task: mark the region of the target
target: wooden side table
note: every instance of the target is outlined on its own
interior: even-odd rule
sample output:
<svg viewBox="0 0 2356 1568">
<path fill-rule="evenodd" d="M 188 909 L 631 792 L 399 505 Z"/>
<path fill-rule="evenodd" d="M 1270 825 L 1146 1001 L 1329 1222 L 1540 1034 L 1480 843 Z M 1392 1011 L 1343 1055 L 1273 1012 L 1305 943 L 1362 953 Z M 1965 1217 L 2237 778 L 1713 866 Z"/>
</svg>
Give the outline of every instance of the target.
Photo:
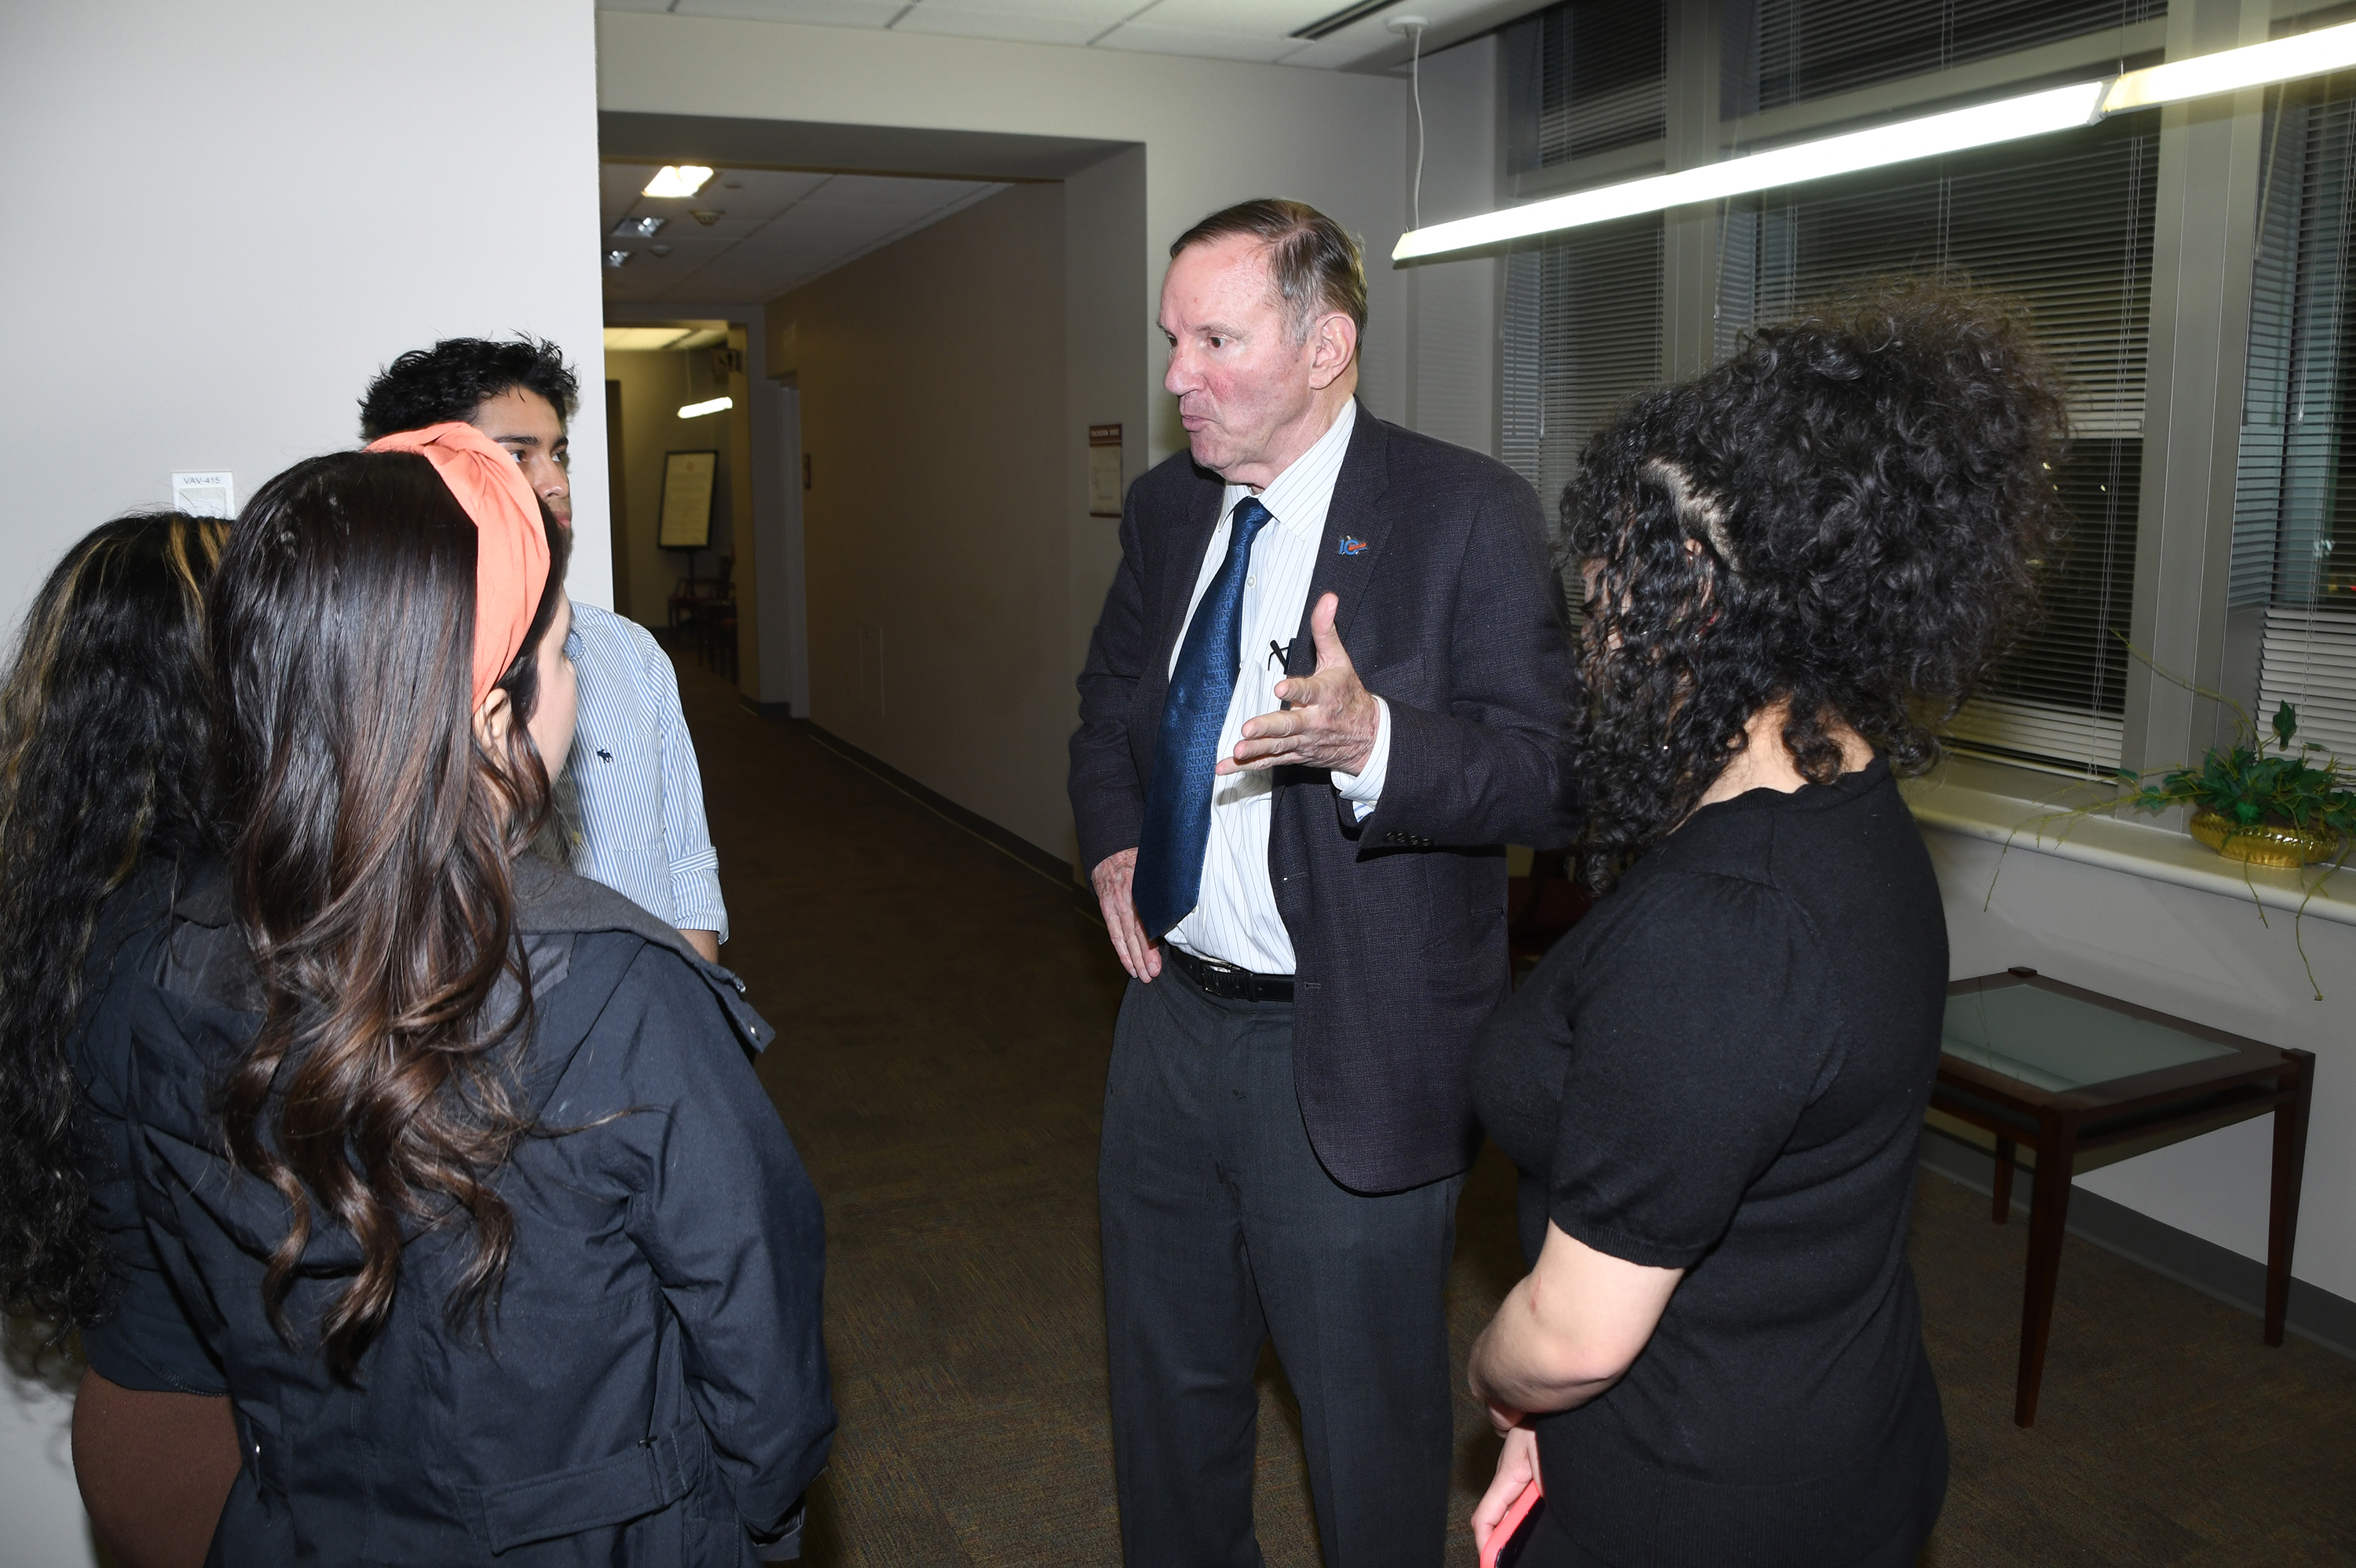
<svg viewBox="0 0 2356 1568">
<path fill-rule="evenodd" d="M 2043 977 L 2031 968 L 1952 983 L 1933 1108 L 1993 1134 L 1997 1141 L 1993 1219 L 2008 1222 L 2016 1146 L 2027 1145 L 2035 1157 L 2015 1419 L 2022 1428 L 2033 1424 L 2047 1347 L 2072 1174 L 2078 1152 L 2134 1141 L 2158 1147 L 2270 1112 L 2275 1119 L 2264 1338 L 2269 1347 L 2282 1344 L 2314 1075 L 2312 1051 L 2280 1049 Z"/>
</svg>

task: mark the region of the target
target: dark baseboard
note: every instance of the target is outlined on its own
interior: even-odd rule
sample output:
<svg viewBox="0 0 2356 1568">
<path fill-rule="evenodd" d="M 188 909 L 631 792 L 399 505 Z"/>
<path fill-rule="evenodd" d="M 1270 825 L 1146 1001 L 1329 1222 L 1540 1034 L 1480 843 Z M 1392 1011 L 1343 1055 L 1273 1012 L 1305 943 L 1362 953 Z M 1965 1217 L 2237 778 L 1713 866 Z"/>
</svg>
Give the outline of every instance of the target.
<svg viewBox="0 0 2356 1568">
<path fill-rule="evenodd" d="M 739 702 L 745 709 L 761 718 L 776 720 L 789 720 L 793 718 L 790 701 L 758 701 L 739 691 Z"/>
<path fill-rule="evenodd" d="M 2072 1188 L 2067 1228 L 2069 1232 L 2254 1316 L 2262 1316 L 2265 1275 L 2264 1264 L 2082 1189 Z M 2286 1330 L 2340 1355 L 2356 1358 L 2356 1303 L 2294 1276 L 2286 1314 Z M 1920 1162 L 1927 1168 L 1982 1194 L 1993 1194 L 1993 1156 L 1935 1127 L 1925 1126 L 1920 1147 Z M 2030 1184 L 2025 1178 L 2016 1179 L 2013 1210 L 2026 1215 Z"/>
<path fill-rule="evenodd" d="M 813 741 L 905 795 L 939 816 L 1079 898 L 1084 892 L 1069 862 L 952 800 L 889 764 L 809 721 L 763 711 L 763 717 L 773 717 L 808 733 Z M 1086 912 L 1096 914 L 1094 898 L 1086 897 Z"/>
</svg>

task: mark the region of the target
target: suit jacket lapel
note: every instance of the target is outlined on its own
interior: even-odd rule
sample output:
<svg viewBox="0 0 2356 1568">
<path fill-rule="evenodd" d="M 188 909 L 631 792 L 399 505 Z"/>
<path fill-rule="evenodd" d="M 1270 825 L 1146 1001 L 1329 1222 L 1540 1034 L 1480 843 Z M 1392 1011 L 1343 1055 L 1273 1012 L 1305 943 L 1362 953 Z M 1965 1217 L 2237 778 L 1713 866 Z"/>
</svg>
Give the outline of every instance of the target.
<svg viewBox="0 0 2356 1568">
<path fill-rule="evenodd" d="M 1171 660 L 1212 534 L 1220 519 L 1219 503 L 1226 486 L 1217 477 L 1196 471 L 1197 482 L 1185 501 L 1186 511 L 1174 532 L 1166 560 L 1157 613 L 1158 618 L 1152 645 L 1157 655 L 1149 671 L 1151 687 L 1158 692 L 1166 689 Z"/>
<path fill-rule="evenodd" d="M 1387 428 L 1361 404 L 1333 494 L 1301 619 L 1285 667 L 1289 677 L 1313 674 L 1317 657 L 1310 624 L 1316 604 L 1329 592 L 1338 595 L 1336 631 L 1346 638 L 1355 609 L 1378 558 L 1392 518 L 1377 506 L 1387 488 Z"/>
</svg>

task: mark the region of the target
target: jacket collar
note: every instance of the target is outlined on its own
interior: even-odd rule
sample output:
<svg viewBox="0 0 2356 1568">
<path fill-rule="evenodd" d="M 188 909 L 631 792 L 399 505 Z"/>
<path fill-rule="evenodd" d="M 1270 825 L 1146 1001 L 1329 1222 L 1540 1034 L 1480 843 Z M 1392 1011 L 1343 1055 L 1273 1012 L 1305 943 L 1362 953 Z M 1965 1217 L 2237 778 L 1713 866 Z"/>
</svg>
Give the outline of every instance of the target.
<svg viewBox="0 0 2356 1568">
<path fill-rule="evenodd" d="M 1309 627 L 1315 605 L 1328 591 L 1338 594 L 1337 631 L 1345 629 L 1389 527 L 1389 517 L 1376 509 L 1387 486 L 1388 429 L 1359 400 L 1348 445 L 1329 507 L 1312 583 L 1285 671 L 1293 677 L 1313 673 L 1316 656 Z M 1212 536 L 1221 519 L 1220 505 L 1226 486 L 1219 475 L 1196 467 L 1196 492 L 1188 501 L 1192 510 L 1172 547 L 1171 569 L 1165 573 L 1154 645 L 1166 656 L 1151 671 L 1157 686 L 1166 683 L 1167 653 L 1174 645 Z"/>
<path fill-rule="evenodd" d="M 1387 490 L 1389 429 L 1361 404 L 1345 456 L 1336 479 L 1301 619 L 1287 661 L 1287 676 L 1313 674 L 1317 658 L 1310 624 L 1316 605 L 1327 592 L 1337 594 L 1336 635 L 1346 634 L 1357 603 L 1377 560 L 1393 517 L 1377 505 Z"/>
</svg>

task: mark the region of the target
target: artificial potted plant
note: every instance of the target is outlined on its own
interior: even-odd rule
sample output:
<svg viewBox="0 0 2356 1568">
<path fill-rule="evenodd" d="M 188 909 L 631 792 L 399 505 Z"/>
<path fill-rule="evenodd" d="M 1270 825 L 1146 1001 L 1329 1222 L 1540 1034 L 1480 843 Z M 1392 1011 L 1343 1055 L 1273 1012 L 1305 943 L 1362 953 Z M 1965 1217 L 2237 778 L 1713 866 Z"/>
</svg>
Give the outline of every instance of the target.
<svg viewBox="0 0 2356 1568">
<path fill-rule="evenodd" d="M 2183 805 L 2195 808 L 2188 827 L 2192 836 L 2227 858 L 2262 866 L 2290 868 L 2344 859 L 2356 837 L 2356 774 L 2318 741 L 2295 742 L 2298 720 L 2293 706 L 2285 701 L 2272 719 L 2274 744 L 2270 750 L 2244 716 L 2239 724 L 2242 737 L 2228 752 L 2210 748 L 2201 766 L 2167 772 L 2156 784 L 2124 769 L 2117 775 L 2132 791 L 2122 803 L 2150 814 Z"/>
</svg>

